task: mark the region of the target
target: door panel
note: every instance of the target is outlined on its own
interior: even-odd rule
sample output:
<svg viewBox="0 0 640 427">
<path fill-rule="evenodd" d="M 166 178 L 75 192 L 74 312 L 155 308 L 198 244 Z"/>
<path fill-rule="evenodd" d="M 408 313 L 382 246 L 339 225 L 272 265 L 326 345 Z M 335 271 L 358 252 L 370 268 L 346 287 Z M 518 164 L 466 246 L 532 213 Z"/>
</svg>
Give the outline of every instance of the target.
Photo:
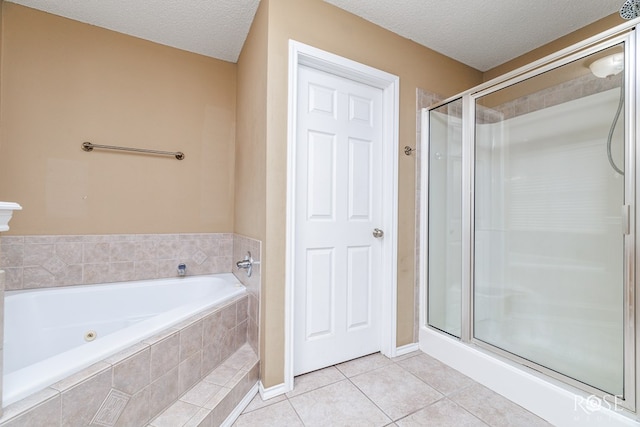
<svg viewBox="0 0 640 427">
<path fill-rule="evenodd" d="M 382 227 L 382 90 L 310 68 L 301 66 L 299 70 L 296 149 L 296 190 L 294 310 L 294 374 L 299 374 L 375 352 L 380 350 L 380 323 L 374 313 L 380 309 L 381 250 L 384 240 L 373 238 L 372 229 Z"/>
</svg>

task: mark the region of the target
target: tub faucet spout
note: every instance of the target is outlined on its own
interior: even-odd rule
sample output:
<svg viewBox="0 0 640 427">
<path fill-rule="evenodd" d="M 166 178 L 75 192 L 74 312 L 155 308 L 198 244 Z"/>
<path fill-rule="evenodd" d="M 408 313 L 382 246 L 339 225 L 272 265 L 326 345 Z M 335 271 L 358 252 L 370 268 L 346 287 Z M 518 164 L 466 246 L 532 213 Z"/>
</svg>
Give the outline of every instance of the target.
<svg viewBox="0 0 640 427">
<path fill-rule="evenodd" d="M 180 263 L 177 268 L 177 272 L 179 277 L 185 276 L 186 272 L 186 264 L 184 263 Z"/>
</svg>

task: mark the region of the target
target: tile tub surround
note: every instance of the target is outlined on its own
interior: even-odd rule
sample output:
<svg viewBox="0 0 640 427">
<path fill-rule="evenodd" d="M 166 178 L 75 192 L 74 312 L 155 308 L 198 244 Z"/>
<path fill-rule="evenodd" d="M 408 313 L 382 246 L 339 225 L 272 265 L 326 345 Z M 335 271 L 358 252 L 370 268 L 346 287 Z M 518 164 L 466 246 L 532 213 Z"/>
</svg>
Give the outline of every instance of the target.
<svg viewBox="0 0 640 427">
<path fill-rule="evenodd" d="M 208 427 L 216 427 L 221 425 L 241 402 L 250 391 L 256 392 L 259 378 L 259 360 L 249 344 L 245 344 L 228 359 L 217 368 L 150 423 L 148 427 L 185 427 L 189 426 Z M 242 409 L 238 408 L 238 412 Z"/>
<path fill-rule="evenodd" d="M 6 290 L 12 290 L 103 283 L 171 277 L 175 277 L 178 263 L 187 263 L 187 275 L 198 275 L 231 272 L 233 245 L 233 233 L 200 233 L 192 234 L 57 235 L 17 236 L 1 236 L 0 268 L 6 270 Z"/>
<path fill-rule="evenodd" d="M 246 343 L 248 318 L 247 311 L 247 294 L 203 312 L 156 336 L 143 341 L 131 347 L 20 401 L 6 407 L 0 422 L 0 426 L 4 427 L 56 425 L 73 427 L 83 425 L 116 426 L 144 426 L 212 372 Z"/>
<path fill-rule="evenodd" d="M 261 274 L 262 246 L 260 241 L 243 236 L 235 234 L 233 236 L 233 263 L 232 270 L 234 274 L 243 285 L 247 288 L 248 296 L 248 341 L 255 353 L 259 355 L 259 307 L 261 283 Z M 246 271 L 237 268 L 235 262 L 243 259 L 248 252 L 250 252 L 254 261 L 251 277 L 248 277 Z"/>
</svg>

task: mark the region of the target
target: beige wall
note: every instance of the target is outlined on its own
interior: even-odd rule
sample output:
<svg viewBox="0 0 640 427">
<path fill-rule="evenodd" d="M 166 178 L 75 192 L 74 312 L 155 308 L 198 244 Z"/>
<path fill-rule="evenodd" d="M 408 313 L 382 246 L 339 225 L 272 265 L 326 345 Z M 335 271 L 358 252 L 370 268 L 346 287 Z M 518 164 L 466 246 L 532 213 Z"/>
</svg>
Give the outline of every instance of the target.
<svg viewBox="0 0 640 427">
<path fill-rule="evenodd" d="M 3 3 L 0 120 L 0 200 L 19 202 L 25 208 L 13 218 L 10 234 L 76 234 L 222 232 L 233 232 L 233 209 L 236 65 L 153 43 L 9 3 Z M 130 146 L 184 152 L 187 159 L 178 162 L 175 158 L 101 151 L 83 152 L 79 145 L 86 140 L 100 144 Z"/>
<path fill-rule="evenodd" d="M 234 224 L 234 232 L 264 242 L 266 237 L 266 152 L 267 68 L 267 33 L 268 1 L 261 1 L 238 61 L 237 76 L 237 117 L 235 169 L 235 187 L 238 193 L 235 199 Z M 261 364 L 264 365 L 266 357 L 264 347 L 266 341 L 272 342 L 270 329 L 264 327 L 273 323 L 266 317 L 269 313 L 265 310 L 260 310 L 260 344 Z M 260 269 L 262 277 L 266 268 L 264 261 L 265 255 L 263 250 Z M 269 360 L 270 364 L 278 362 Z"/>
<path fill-rule="evenodd" d="M 266 321 L 263 325 L 263 384 L 268 387 L 281 383 L 284 378 L 283 361 L 284 351 L 285 216 L 286 198 L 288 39 L 293 39 L 391 73 L 400 76 L 400 146 L 415 145 L 416 123 L 416 91 L 418 87 L 447 96 L 452 95 L 480 83 L 483 76 L 480 72 L 394 34 L 320 0 L 263 0 L 260 7 L 268 7 L 268 66 L 266 162 L 268 166 L 266 178 L 266 235 L 263 264 L 262 310 L 266 312 Z M 401 154 L 399 159 L 398 306 L 397 345 L 413 343 L 414 312 L 415 172 L 415 158 Z"/>
</svg>

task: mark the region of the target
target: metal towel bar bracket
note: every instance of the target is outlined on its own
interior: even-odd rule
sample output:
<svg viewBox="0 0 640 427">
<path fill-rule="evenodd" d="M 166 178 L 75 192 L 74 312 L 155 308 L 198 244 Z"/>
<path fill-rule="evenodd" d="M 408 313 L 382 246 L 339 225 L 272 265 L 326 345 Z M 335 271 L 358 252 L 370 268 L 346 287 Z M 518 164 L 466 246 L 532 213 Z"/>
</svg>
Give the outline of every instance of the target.
<svg viewBox="0 0 640 427">
<path fill-rule="evenodd" d="M 131 148 L 114 146 L 106 145 L 94 144 L 90 142 L 82 142 L 82 150 L 89 152 L 93 150 L 94 148 L 127 151 L 144 153 L 148 153 L 162 155 L 169 155 L 174 157 L 179 160 L 183 160 L 185 157 L 184 153 L 180 152 L 174 152 L 154 150 L 137 148 Z"/>
</svg>

